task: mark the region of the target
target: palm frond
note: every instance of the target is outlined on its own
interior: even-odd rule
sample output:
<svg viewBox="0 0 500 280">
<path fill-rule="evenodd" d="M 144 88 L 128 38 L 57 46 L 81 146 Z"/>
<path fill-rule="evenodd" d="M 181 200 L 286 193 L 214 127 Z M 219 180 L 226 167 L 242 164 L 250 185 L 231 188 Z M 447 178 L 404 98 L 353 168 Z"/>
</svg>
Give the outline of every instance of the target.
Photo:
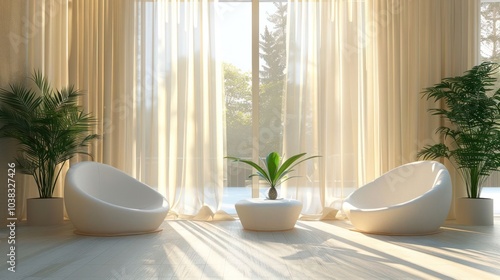
<svg viewBox="0 0 500 280">
<path fill-rule="evenodd" d="M 251 177 L 258 176 L 265 180 L 271 187 L 275 187 L 279 185 L 283 182 L 287 180 L 292 177 L 285 177 L 290 173 L 295 170 L 292 168 L 300 163 L 313 158 L 320 157 L 318 156 L 313 156 L 297 161 L 307 153 L 303 153 L 292 156 L 282 163 L 281 164 L 282 158 L 275 152 L 271 152 L 266 158 L 266 160 L 262 160 L 265 166 L 265 169 L 260 166 L 252 161 L 230 156 L 224 158 L 234 160 L 232 161 L 242 162 L 249 165 L 257 170 L 257 172 L 249 176 Z"/>
<path fill-rule="evenodd" d="M 257 170 L 257 175 L 259 176 L 268 182 L 271 183 L 272 181 L 271 179 L 265 170 L 257 164 L 249 160 L 241 159 L 242 158 L 232 157 L 229 156 L 224 158 L 230 159 L 237 162 L 241 162 L 246 164 L 249 165 Z M 256 176 L 256 174 L 252 174 L 251 177 L 254 176 Z"/>
<path fill-rule="evenodd" d="M 464 180 L 469 197 L 478 197 L 481 188 L 479 184 L 493 172 L 497 171 L 500 166 L 500 89 L 494 90 L 493 86 L 496 81 L 496 74 L 500 66 L 491 62 L 484 62 L 465 72 L 463 76 L 445 78 L 433 87 L 427 88 L 423 91 L 423 96 L 438 102 L 442 102 L 446 105 L 441 108 L 433 108 L 428 111 L 433 115 L 438 115 L 446 119 L 452 125 L 439 127 L 435 132 L 442 136 L 445 142 L 426 146 L 416 156 L 420 158 L 429 159 L 446 158 L 454 164 Z"/>
</svg>

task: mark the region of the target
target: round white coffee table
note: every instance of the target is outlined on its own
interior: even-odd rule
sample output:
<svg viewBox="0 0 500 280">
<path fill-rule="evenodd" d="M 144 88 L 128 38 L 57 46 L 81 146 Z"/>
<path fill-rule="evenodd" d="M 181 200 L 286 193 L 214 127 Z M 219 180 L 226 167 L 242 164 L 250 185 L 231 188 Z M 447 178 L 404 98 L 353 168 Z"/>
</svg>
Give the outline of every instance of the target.
<svg viewBox="0 0 500 280">
<path fill-rule="evenodd" d="M 299 201 L 291 199 L 279 199 L 275 200 L 261 199 L 245 199 L 237 202 L 235 206 L 238 215 L 244 229 L 259 231 L 275 231 L 290 230 L 294 227 L 302 209 L 302 203 Z"/>
</svg>

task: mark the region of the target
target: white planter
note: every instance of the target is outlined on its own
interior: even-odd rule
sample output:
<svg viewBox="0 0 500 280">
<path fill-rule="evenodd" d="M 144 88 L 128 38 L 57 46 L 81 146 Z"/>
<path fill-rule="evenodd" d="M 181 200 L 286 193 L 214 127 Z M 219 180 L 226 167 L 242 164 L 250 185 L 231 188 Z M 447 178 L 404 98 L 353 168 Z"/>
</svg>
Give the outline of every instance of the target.
<svg viewBox="0 0 500 280">
<path fill-rule="evenodd" d="M 493 218 L 494 214 L 493 205 L 493 199 L 487 198 L 460 198 L 456 200 L 455 209 L 457 223 L 465 225 L 470 225 L 489 226 L 493 225 Z"/>
<path fill-rule="evenodd" d="M 27 220 L 29 225 L 35 226 L 39 226 L 58 225 L 63 223 L 63 198 L 58 197 L 56 198 L 33 198 L 27 199 Z"/>
</svg>

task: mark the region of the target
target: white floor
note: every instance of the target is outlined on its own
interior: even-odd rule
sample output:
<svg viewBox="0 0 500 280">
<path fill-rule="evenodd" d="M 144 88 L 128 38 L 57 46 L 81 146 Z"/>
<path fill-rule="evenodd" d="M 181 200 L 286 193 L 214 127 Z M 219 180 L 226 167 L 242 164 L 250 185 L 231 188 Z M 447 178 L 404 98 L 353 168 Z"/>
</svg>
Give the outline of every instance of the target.
<svg viewBox="0 0 500 280">
<path fill-rule="evenodd" d="M 162 225 L 163 231 L 154 234 L 119 237 L 91 237 L 74 235 L 70 221 L 58 227 L 31 227 L 21 224 L 16 228 L 16 273 L 9 272 L 6 261 L 9 248 L 5 237 L 7 232 L 4 228 L 0 232 L 0 279 L 199 279 L 500 279 L 500 217 L 497 216 L 493 227 L 473 227 L 459 226 L 449 223 L 438 234 L 423 236 L 389 236 L 367 235 L 352 231 L 348 221 L 341 220 L 329 221 L 299 221 L 295 229 L 282 232 L 254 232 L 243 230 L 238 220 L 218 222 L 166 221 Z"/>
</svg>

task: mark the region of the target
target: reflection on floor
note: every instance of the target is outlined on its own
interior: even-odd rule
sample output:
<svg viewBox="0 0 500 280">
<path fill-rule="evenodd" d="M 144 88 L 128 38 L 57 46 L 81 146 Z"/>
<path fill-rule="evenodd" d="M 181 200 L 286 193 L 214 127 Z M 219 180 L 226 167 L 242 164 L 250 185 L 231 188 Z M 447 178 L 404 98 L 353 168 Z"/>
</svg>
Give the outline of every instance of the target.
<svg viewBox="0 0 500 280">
<path fill-rule="evenodd" d="M 119 237 L 92 237 L 75 235 L 70 221 L 58 227 L 30 227 L 21 223 L 16 230 L 16 273 L 9 272 L 7 262 L 8 247 L 5 228 L 0 231 L 0 279 L 190 279 L 496 279 L 500 278 L 500 219 L 497 215 L 494 227 L 475 227 L 459 226 L 449 222 L 438 234 L 423 236 L 389 236 L 367 235 L 352 231 L 350 223 L 344 220 L 324 221 L 299 221 L 295 229 L 282 232 L 255 232 L 243 230 L 238 220 L 219 222 L 165 221 L 162 226 L 163 231 L 155 234 Z"/>
</svg>

